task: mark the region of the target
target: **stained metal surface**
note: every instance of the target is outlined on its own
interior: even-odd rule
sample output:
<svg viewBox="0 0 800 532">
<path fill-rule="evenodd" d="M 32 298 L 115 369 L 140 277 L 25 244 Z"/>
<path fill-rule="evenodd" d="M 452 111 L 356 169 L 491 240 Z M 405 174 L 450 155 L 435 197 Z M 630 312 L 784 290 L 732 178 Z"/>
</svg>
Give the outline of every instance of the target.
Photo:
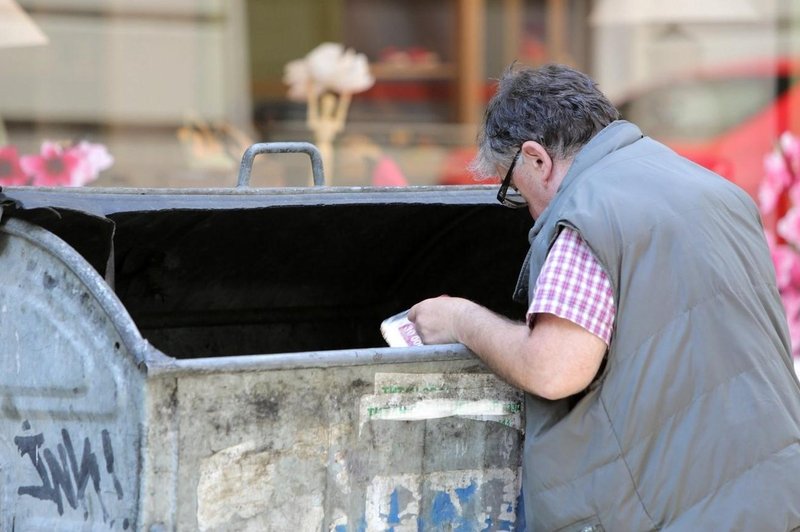
<svg viewBox="0 0 800 532">
<path fill-rule="evenodd" d="M 146 345 L 122 307 L 95 271 L 73 251 L 49 232 L 13 218 L 0 227 L 0 391 L 2 399 L 0 450 L 0 469 L 3 473 L 0 525 L 3 530 L 124 530 L 136 527 L 138 510 L 143 385 Z"/>
<path fill-rule="evenodd" d="M 511 530 L 516 519 L 521 439 L 513 418 L 521 407 L 520 395 L 484 379 L 477 371 L 486 371 L 473 360 L 406 364 L 382 364 L 314 369 L 183 375 L 174 382 L 176 447 L 180 462 L 175 520 L 188 529 L 214 530 Z M 453 408 L 456 403 L 462 408 L 468 405 L 475 409 L 462 416 Z"/>
<path fill-rule="evenodd" d="M 6 189 L 28 209 L 46 206 L 77 211 L 85 204 L 114 225 L 110 245 L 106 225 L 70 215 L 48 227 L 70 239 L 70 246 L 46 230 L 14 218 L 0 224 L 0 380 L 3 397 L 0 467 L 4 473 L 0 509 L 2 529 L 151 530 L 510 530 L 516 519 L 521 441 L 520 393 L 495 380 L 471 353 L 460 345 L 389 349 L 379 340 L 378 323 L 392 310 L 443 286 L 453 295 L 462 292 L 491 306 L 508 299 L 512 288 L 502 284 L 513 275 L 526 246 L 526 224 L 487 204 L 494 196 L 472 187 L 441 197 L 433 191 L 399 191 L 394 194 L 364 190 L 230 194 L 105 193 Z M 290 239 L 283 234 L 290 226 L 304 229 Z M 397 234 L 396 246 L 378 244 Z M 108 253 L 109 271 L 102 271 L 103 254 Z M 474 252 L 476 243 L 485 247 L 485 256 Z M 74 249 L 94 257 L 90 264 Z M 83 230 L 68 230 L 79 219 Z M 394 291 L 385 288 L 400 277 Z"/>
</svg>

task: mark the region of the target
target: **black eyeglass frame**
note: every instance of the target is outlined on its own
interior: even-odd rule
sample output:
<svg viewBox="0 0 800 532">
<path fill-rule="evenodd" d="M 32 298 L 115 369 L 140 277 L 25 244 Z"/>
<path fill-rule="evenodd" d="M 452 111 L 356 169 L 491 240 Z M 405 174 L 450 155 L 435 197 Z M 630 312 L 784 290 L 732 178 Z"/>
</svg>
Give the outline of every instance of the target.
<svg viewBox="0 0 800 532">
<path fill-rule="evenodd" d="M 522 145 L 517 150 L 497 193 L 497 200 L 504 206 L 515 209 L 522 208 L 527 206 L 527 202 L 521 195 L 515 196 L 508 196 L 508 192 L 509 188 L 513 188 L 512 184 L 512 176 L 514 168 L 522 150 Z"/>
</svg>

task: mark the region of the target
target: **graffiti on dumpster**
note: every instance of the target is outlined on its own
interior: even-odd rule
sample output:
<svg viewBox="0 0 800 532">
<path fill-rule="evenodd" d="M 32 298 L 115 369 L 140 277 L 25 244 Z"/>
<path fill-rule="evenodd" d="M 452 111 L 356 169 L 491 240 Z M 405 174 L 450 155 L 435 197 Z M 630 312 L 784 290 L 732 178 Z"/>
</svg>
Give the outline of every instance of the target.
<svg viewBox="0 0 800 532">
<path fill-rule="evenodd" d="M 84 510 L 84 520 L 88 520 L 89 515 L 86 505 L 87 489 L 90 483 L 101 508 L 104 523 L 109 523 L 109 514 L 101 494 L 101 465 L 88 437 L 84 438 L 79 458 L 68 429 L 62 428 L 61 439 L 55 446 L 55 452 L 51 446 L 45 447 L 44 433 L 15 436 L 14 441 L 21 456 L 29 458 L 38 475 L 42 485 L 27 485 L 18 487 L 18 495 L 27 495 L 43 501 L 49 501 L 55 504 L 59 515 L 64 515 L 64 502 L 74 509 L 81 505 Z M 101 430 L 102 455 L 105 472 L 113 484 L 115 494 L 120 501 L 123 497 L 123 490 L 114 470 L 114 454 L 108 430 Z M 130 520 L 124 519 L 121 524 L 124 530 L 128 529 Z M 22 426 L 24 431 L 30 431 L 30 423 L 26 420 Z M 109 526 L 113 527 L 115 523 L 111 521 Z"/>
<path fill-rule="evenodd" d="M 515 526 L 519 492 L 519 472 L 506 469 L 448 471 L 375 477 L 367 490 L 365 525 L 367 530 L 425 530 L 494 531 L 513 530 Z"/>
</svg>

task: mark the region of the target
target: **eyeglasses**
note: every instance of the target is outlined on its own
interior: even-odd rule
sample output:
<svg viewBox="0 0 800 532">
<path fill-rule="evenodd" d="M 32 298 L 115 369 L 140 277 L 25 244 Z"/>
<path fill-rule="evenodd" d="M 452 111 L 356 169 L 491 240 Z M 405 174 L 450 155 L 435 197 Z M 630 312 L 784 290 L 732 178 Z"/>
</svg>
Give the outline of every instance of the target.
<svg viewBox="0 0 800 532">
<path fill-rule="evenodd" d="M 521 145 L 515 154 L 510 166 L 502 182 L 497 195 L 497 200 L 504 206 L 515 209 L 524 207 L 528 204 L 525 199 L 512 184 L 512 175 L 517 160 L 521 153 L 522 148 Z M 509 195 L 509 189 L 511 189 L 511 193 Z"/>
</svg>

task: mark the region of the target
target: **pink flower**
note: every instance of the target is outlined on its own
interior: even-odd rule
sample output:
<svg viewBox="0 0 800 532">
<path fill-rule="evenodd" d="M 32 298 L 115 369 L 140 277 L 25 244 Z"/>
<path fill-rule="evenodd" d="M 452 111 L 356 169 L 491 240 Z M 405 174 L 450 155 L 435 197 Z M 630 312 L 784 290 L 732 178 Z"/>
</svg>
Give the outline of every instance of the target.
<svg viewBox="0 0 800 532">
<path fill-rule="evenodd" d="M 386 156 L 381 157 L 372 173 L 372 186 L 407 186 L 408 183 L 402 171 L 395 161 Z"/>
<path fill-rule="evenodd" d="M 800 192 L 800 138 L 788 132 L 781 135 L 777 149 L 765 157 L 764 162 L 765 176 L 759 189 L 759 205 L 763 215 L 769 215 L 780 205 L 782 211 L 776 213 L 780 217 L 774 227 L 777 234 L 786 244 L 778 244 L 776 235 L 766 230 L 767 239 L 775 268 L 777 284 L 786 314 L 789 330 L 793 356 L 800 358 L 800 250 Z M 783 214 L 783 200 L 788 202 L 788 210 Z"/>
<path fill-rule="evenodd" d="M 780 137 L 779 141 L 781 151 L 782 151 L 789 166 L 790 173 L 794 176 L 798 176 L 800 173 L 800 138 L 789 132 L 784 132 Z"/>
<path fill-rule="evenodd" d="M 765 176 L 760 185 L 758 192 L 760 209 L 764 215 L 772 212 L 777 204 L 779 198 L 784 191 L 793 181 L 793 176 L 789 168 L 786 163 L 786 158 L 779 151 L 775 151 L 765 156 L 764 160 Z"/>
<path fill-rule="evenodd" d="M 776 280 L 779 291 L 783 290 L 791 284 L 791 271 L 794 252 L 789 246 L 778 244 L 775 235 L 769 231 L 764 231 L 769 248 L 776 275 Z"/>
<path fill-rule="evenodd" d="M 101 144 L 96 144 L 85 141 L 81 141 L 79 144 L 68 149 L 67 152 L 76 155 L 79 160 L 79 164 L 72 175 L 70 186 L 82 186 L 92 181 L 96 180 L 100 172 L 110 167 L 114 161 L 113 157 L 109 154 L 105 146 Z"/>
<path fill-rule="evenodd" d="M 789 199 L 791 205 L 800 205 L 800 181 L 796 181 L 789 187 L 788 194 Z"/>
<path fill-rule="evenodd" d="M 792 354 L 796 357 L 800 356 L 800 291 L 793 289 L 781 294 L 783 304 L 786 312 L 788 325 L 792 348 Z"/>
<path fill-rule="evenodd" d="M 69 150 L 65 150 L 58 143 L 46 141 L 42 145 L 40 155 L 36 156 L 23 156 L 19 162 L 25 172 L 33 176 L 33 185 L 38 186 L 71 186 L 74 180 L 73 175 L 82 163 L 79 155 Z"/>
<path fill-rule="evenodd" d="M 0 148 L 0 185 L 12 186 L 19 185 L 24 185 L 28 183 L 29 179 L 21 167 L 18 152 L 16 146 L 4 146 Z"/>
<path fill-rule="evenodd" d="M 800 281 L 800 257 L 790 246 L 780 245 L 773 250 L 772 256 L 775 267 L 777 284 L 780 291 L 784 291 L 798 285 L 798 281 Z"/>
<path fill-rule="evenodd" d="M 777 222 L 776 229 L 779 236 L 787 242 L 796 246 L 800 246 L 800 206 L 792 206 L 782 218 Z"/>
</svg>

